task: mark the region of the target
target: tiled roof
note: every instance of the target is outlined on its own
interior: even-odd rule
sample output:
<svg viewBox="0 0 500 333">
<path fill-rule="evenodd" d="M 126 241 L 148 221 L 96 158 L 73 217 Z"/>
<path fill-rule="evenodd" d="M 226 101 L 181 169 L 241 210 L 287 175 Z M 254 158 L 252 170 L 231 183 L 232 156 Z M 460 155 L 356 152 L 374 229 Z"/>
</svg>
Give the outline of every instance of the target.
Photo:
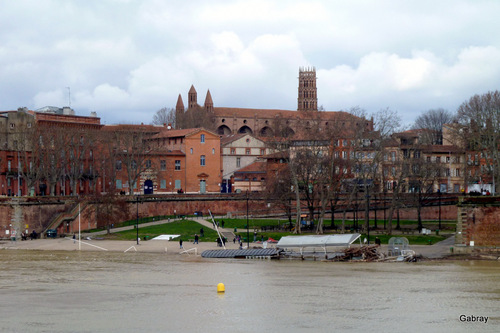
<svg viewBox="0 0 500 333">
<path fill-rule="evenodd" d="M 258 161 L 249 165 L 234 172 L 235 174 L 240 173 L 266 173 L 266 162 L 262 161 Z"/>
<path fill-rule="evenodd" d="M 221 145 L 224 145 L 233 142 L 242 138 L 248 135 L 249 136 L 254 140 L 261 141 L 263 141 L 262 138 L 257 138 L 254 136 L 248 133 L 236 133 L 238 134 L 233 134 L 221 137 Z"/>
<path fill-rule="evenodd" d="M 218 137 L 219 135 L 211 131 L 204 128 L 199 128 L 177 129 L 169 129 L 165 127 L 163 127 L 158 134 L 155 135 L 151 137 L 154 138 L 167 138 L 180 137 L 184 137 L 189 136 L 196 133 L 200 131 L 204 131 L 214 135 Z"/>
<path fill-rule="evenodd" d="M 105 125 L 102 130 L 111 131 L 145 131 L 149 132 L 156 133 L 160 132 L 162 130 L 163 126 L 153 125 L 148 125 L 140 124 L 142 125 L 132 124 L 119 124 L 115 125 Z"/>
<path fill-rule="evenodd" d="M 261 118 L 271 118 L 282 117 L 288 119 L 316 119 L 318 118 L 322 120 L 348 120 L 355 119 L 356 117 L 346 112 L 341 111 L 331 112 L 308 112 L 273 109 L 259 109 L 241 108 L 219 107 L 214 107 L 214 114 L 219 117 L 234 117 L 232 116 L 250 118 L 256 117 Z"/>
</svg>

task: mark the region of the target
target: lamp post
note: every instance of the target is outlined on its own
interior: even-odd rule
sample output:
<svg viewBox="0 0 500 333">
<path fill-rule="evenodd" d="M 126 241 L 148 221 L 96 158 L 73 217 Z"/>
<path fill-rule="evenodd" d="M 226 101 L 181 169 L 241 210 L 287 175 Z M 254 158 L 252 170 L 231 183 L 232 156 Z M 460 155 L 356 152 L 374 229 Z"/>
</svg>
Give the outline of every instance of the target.
<svg viewBox="0 0 500 333">
<path fill-rule="evenodd" d="M 249 221 L 248 217 L 249 213 L 249 196 L 248 191 L 247 189 L 246 196 L 246 215 L 247 233 L 247 249 L 249 249 Z"/>
<path fill-rule="evenodd" d="M 139 225 L 138 218 L 138 210 L 139 196 L 136 196 L 136 237 L 137 245 L 139 245 L 139 236 L 138 229 Z"/>
<path fill-rule="evenodd" d="M 365 217 L 367 229 L 367 238 L 368 246 L 370 243 L 370 239 L 369 241 L 370 233 L 370 221 L 369 214 L 370 196 L 368 192 L 368 187 L 365 186 L 366 196 L 366 202 L 365 213 Z"/>
<path fill-rule="evenodd" d="M 439 224 L 438 229 L 441 230 L 441 192 L 438 188 L 438 197 L 439 213 Z"/>
</svg>

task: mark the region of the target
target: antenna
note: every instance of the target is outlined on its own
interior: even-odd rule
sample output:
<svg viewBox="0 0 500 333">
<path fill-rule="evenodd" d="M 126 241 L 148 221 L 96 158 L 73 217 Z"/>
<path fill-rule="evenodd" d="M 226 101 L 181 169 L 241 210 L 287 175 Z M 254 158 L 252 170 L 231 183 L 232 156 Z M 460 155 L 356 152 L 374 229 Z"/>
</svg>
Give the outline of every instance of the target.
<svg viewBox="0 0 500 333">
<path fill-rule="evenodd" d="M 69 105 L 68 105 L 71 109 L 71 94 L 70 87 L 66 87 L 68 90 L 68 99 Z"/>
</svg>

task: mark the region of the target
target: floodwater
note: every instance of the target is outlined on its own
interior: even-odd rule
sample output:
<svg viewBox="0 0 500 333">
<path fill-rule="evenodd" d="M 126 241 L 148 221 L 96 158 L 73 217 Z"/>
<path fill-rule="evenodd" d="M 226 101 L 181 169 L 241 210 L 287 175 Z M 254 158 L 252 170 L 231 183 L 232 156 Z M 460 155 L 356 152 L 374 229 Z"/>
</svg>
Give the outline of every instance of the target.
<svg viewBox="0 0 500 333">
<path fill-rule="evenodd" d="M 0 252 L 0 332 L 263 332 L 360 332 L 364 331 L 429 332 L 500 332 L 500 263 L 489 261 L 402 263 L 336 263 L 283 260 L 279 261 L 210 259 L 157 254 L 92 252 L 62 252 L 6 250 Z M 488 317 L 488 323 L 460 321 L 460 315 Z M 217 283 L 224 283 L 226 292 L 217 294 Z"/>
</svg>

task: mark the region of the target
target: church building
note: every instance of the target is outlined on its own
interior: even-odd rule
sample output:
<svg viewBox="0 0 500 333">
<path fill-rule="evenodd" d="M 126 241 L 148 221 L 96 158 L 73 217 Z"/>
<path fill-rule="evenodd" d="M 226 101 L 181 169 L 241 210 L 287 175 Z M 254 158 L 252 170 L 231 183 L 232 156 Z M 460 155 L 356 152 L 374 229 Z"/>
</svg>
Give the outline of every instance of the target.
<svg viewBox="0 0 500 333">
<path fill-rule="evenodd" d="M 191 113 L 199 112 L 195 118 L 200 118 L 199 114 L 208 116 L 213 122 L 213 127 L 219 135 L 228 135 L 242 133 L 252 134 L 257 137 L 274 136 L 292 136 L 296 133 L 298 126 L 314 122 L 321 128 L 327 128 L 335 123 L 345 128 L 363 127 L 368 131 L 373 131 L 373 121 L 359 118 L 348 113 L 340 111 L 332 112 L 318 110 L 316 78 L 316 68 L 299 68 L 298 103 L 297 110 L 263 109 L 257 109 L 230 107 L 215 107 L 210 91 L 208 89 L 203 107 L 197 103 L 197 90 L 192 85 L 188 93 L 188 107 L 186 111 L 181 94 L 179 95 L 176 107 L 177 120 Z"/>
</svg>

